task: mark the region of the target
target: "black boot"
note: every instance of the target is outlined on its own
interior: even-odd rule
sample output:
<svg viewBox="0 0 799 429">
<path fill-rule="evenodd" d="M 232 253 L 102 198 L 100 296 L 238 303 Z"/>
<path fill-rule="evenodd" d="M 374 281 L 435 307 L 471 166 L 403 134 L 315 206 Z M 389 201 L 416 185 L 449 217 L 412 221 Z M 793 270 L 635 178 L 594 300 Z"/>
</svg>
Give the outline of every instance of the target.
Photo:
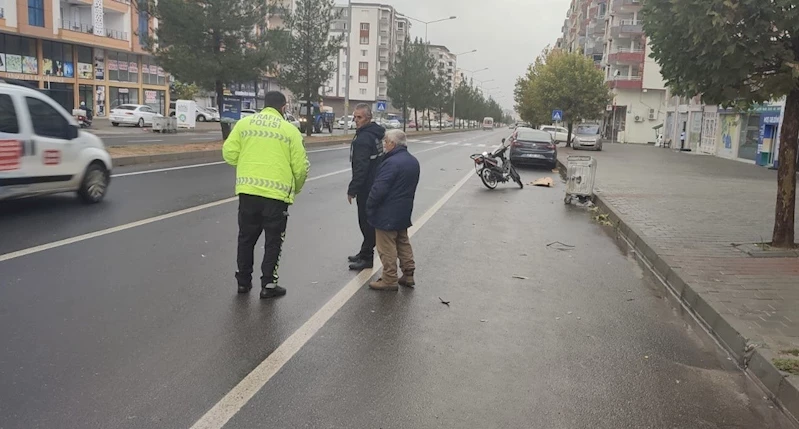
<svg viewBox="0 0 799 429">
<path fill-rule="evenodd" d="M 238 285 L 238 293 L 240 294 L 244 294 L 249 293 L 252 288 L 252 285 Z"/>
<path fill-rule="evenodd" d="M 357 255 L 349 256 L 347 257 L 348 262 L 353 263 L 359 261 L 361 258 L 360 254 L 355 254 Z"/>
<path fill-rule="evenodd" d="M 252 288 L 251 277 L 246 275 L 242 275 L 238 271 L 235 276 L 237 280 L 238 286 L 238 294 L 244 294 L 249 293 Z"/>
<path fill-rule="evenodd" d="M 360 271 L 365 269 L 369 269 L 373 268 L 373 258 L 368 258 L 370 259 L 361 259 L 357 261 L 356 261 L 349 265 L 349 269 L 355 271 Z"/>
<path fill-rule="evenodd" d="M 286 289 L 276 285 L 272 288 L 262 287 L 260 294 L 260 299 L 265 299 L 274 298 L 286 295 Z"/>
</svg>

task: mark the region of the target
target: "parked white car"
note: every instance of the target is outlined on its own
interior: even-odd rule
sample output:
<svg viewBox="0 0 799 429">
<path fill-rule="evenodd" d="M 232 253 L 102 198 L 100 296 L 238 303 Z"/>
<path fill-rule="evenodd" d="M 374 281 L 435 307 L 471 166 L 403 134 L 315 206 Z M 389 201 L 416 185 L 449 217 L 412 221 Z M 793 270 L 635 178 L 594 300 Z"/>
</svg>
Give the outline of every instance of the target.
<svg viewBox="0 0 799 429">
<path fill-rule="evenodd" d="M 346 120 L 348 129 L 355 129 L 355 123 L 352 115 L 347 115 L 349 116 L 343 116 L 338 120 L 336 129 L 344 129 L 345 127 L 345 120 Z"/>
<path fill-rule="evenodd" d="M 540 130 L 549 132 L 552 136 L 556 144 L 561 143 L 566 143 L 568 138 L 568 132 L 567 128 L 553 125 L 548 126 L 544 125 L 539 127 Z M 572 134 L 572 142 L 574 138 Z"/>
<path fill-rule="evenodd" d="M 146 105 L 132 104 L 123 104 L 111 110 L 109 117 L 112 126 L 119 126 L 120 124 L 137 126 L 139 127 L 152 126 L 153 118 L 162 117 L 162 115 L 156 112 L 150 107 Z"/>
<path fill-rule="evenodd" d="M 241 109 L 240 114 L 240 118 L 242 118 L 242 119 L 248 116 L 255 115 L 257 112 L 253 109 Z"/>
<path fill-rule="evenodd" d="M 397 119 L 391 119 L 386 122 L 385 127 L 389 129 L 401 129 L 402 127 L 402 123 Z"/>
<path fill-rule="evenodd" d="M 210 109 L 201 107 L 197 107 L 196 112 L 197 116 L 196 117 L 196 122 L 209 122 L 213 121 L 217 122 L 220 121 L 220 117 L 219 113 Z"/>
<path fill-rule="evenodd" d="M 48 96 L 34 89 L 12 84 L 0 83 L 0 173 L 0 200 L 75 191 L 85 203 L 99 203 L 105 196 L 111 178 L 112 160 L 100 138 L 90 133 L 80 130 L 78 123 L 65 109 Z"/>
<path fill-rule="evenodd" d="M 285 114 L 285 119 L 293 125 L 299 129 L 301 128 L 301 124 L 299 120 L 295 118 L 292 114 Z"/>
</svg>

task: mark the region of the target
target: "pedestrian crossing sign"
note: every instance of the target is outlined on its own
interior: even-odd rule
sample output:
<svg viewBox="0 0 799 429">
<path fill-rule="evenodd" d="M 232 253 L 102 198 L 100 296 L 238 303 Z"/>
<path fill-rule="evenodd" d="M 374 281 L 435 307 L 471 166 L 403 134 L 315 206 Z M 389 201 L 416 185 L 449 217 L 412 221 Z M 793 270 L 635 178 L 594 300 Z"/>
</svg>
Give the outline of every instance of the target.
<svg viewBox="0 0 799 429">
<path fill-rule="evenodd" d="M 553 110 L 552 115 L 552 121 L 554 122 L 558 122 L 562 121 L 563 117 L 563 112 L 560 110 Z"/>
<path fill-rule="evenodd" d="M 377 101 L 376 105 L 376 109 L 378 112 L 382 112 L 386 111 L 386 101 Z"/>
</svg>

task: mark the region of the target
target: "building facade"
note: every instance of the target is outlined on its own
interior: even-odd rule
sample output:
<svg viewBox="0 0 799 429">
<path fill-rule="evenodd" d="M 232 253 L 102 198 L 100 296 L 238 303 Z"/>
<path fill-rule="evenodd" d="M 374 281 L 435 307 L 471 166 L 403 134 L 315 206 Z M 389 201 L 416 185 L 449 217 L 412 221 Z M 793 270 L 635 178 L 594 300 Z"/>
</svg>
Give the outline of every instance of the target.
<svg viewBox="0 0 799 429">
<path fill-rule="evenodd" d="M 169 104 L 169 78 L 162 68 L 158 66 L 145 49 L 145 39 L 157 25 L 146 9 L 138 10 L 127 0 L 8 0 L 3 4 L 0 25 L 0 78 L 27 82 L 31 86 L 46 90 L 51 97 L 69 111 L 78 107 L 81 101 L 93 110 L 95 116 L 106 116 L 109 110 L 123 103 L 147 104 L 158 112 L 166 114 Z"/>
<path fill-rule="evenodd" d="M 653 143 L 656 139 L 655 127 L 663 124 L 666 118 L 666 88 L 657 63 L 649 57 L 651 50 L 644 32 L 641 18 L 642 0 L 572 0 L 558 43 L 558 48 L 571 52 L 581 52 L 592 59 L 605 74 L 607 83 L 612 91 L 612 103 L 607 107 L 604 119 L 604 133 L 607 138 L 626 143 Z"/>
<path fill-rule="evenodd" d="M 435 59 L 440 70 L 442 69 L 450 83 L 450 87 L 454 90 L 456 82 L 457 58 L 446 46 L 438 45 L 427 45 L 431 56 Z M 435 73 L 439 73 L 437 69 Z"/>
<path fill-rule="evenodd" d="M 410 21 L 401 15 L 390 5 L 371 3 L 351 3 L 352 17 L 347 16 L 348 10 L 346 6 L 338 6 L 341 13 L 340 18 L 332 23 L 331 38 L 348 33 L 348 24 L 352 23 L 353 29 L 349 33 L 349 39 L 345 39 L 335 61 L 337 66 L 334 75 L 320 90 L 325 104 L 333 107 L 337 116 L 343 115 L 347 74 L 347 52 L 349 47 L 352 55 L 349 67 L 349 96 L 351 105 L 355 103 L 369 103 L 374 105 L 378 101 L 388 101 L 388 73 L 390 66 L 410 31 Z"/>
</svg>

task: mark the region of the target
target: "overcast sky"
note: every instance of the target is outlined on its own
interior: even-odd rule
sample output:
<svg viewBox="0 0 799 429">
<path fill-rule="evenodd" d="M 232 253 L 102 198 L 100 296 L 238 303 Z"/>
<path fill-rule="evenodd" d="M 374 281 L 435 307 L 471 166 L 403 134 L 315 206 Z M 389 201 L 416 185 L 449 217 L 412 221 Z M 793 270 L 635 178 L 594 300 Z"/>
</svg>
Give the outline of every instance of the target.
<svg viewBox="0 0 799 429">
<path fill-rule="evenodd" d="M 476 53 L 468 54 L 458 58 L 458 68 L 476 70 L 488 67 L 488 71 L 478 72 L 474 80 L 495 80 L 485 83 L 485 89 L 499 87 L 491 93 L 499 93 L 495 97 L 504 108 L 513 109 L 513 89 L 516 79 L 547 45 L 553 45 L 559 36 L 571 0 L 387 0 L 380 3 L 393 5 L 398 12 L 423 21 L 430 21 L 456 15 L 457 19 L 428 25 L 428 36 L 431 44 L 445 45 L 455 54 L 476 49 Z M 424 37 L 426 25 L 412 21 L 411 37 Z"/>
</svg>

